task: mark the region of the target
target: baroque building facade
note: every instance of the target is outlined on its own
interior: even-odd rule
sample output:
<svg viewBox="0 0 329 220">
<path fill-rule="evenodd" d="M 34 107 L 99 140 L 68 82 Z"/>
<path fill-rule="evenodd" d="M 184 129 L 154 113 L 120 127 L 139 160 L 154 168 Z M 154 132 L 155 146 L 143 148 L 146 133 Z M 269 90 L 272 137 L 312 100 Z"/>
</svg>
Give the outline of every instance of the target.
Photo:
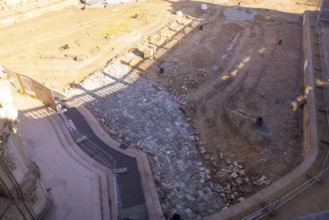
<svg viewBox="0 0 329 220">
<path fill-rule="evenodd" d="M 47 196 L 47 194 L 40 182 L 40 174 L 38 166 L 27 158 L 23 145 L 16 127 L 18 112 L 14 106 L 10 86 L 10 82 L 6 79 L 0 79 L 0 219 L 10 220 L 15 219 L 41 219 L 50 207 L 51 203 Z"/>
</svg>

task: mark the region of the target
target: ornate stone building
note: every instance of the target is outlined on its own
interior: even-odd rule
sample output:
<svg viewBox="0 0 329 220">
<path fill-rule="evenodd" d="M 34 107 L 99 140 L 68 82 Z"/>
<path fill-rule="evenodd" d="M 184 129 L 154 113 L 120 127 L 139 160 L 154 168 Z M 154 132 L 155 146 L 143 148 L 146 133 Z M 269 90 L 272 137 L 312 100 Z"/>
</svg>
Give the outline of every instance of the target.
<svg viewBox="0 0 329 220">
<path fill-rule="evenodd" d="M 27 158 L 18 132 L 15 126 L 18 114 L 17 110 L 13 105 L 13 100 L 10 88 L 10 82 L 5 79 L 0 79 L 0 219 L 10 220 L 15 219 L 40 219 L 47 211 L 51 203 L 44 189 L 40 183 L 40 174 L 38 166 Z"/>
</svg>

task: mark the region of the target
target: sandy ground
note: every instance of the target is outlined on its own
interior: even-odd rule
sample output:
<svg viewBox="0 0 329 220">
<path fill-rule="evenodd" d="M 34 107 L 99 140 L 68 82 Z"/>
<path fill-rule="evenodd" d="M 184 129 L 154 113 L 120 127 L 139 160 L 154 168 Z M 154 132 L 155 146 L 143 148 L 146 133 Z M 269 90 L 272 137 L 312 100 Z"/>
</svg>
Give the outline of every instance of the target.
<svg viewBox="0 0 329 220">
<path fill-rule="evenodd" d="M 106 62 L 124 50 L 129 48 L 135 43 L 145 36 L 155 32 L 168 22 L 170 14 L 180 5 L 180 1 L 169 2 L 165 1 L 150 1 L 148 2 L 109 6 L 105 8 L 89 8 L 81 10 L 82 5 L 67 8 L 60 11 L 52 12 L 0 29 L 0 40 L 1 44 L 0 55 L 0 63 L 17 72 L 30 76 L 51 87 L 61 89 L 74 81 L 78 82 L 89 74 L 105 66 Z M 243 1 L 240 5 L 255 8 L 264 8 L 292 13 L 301 13 L 306 9 L 314 9 L 312 1 L 303 1 L 306 5 L 292 1 L 269 1 L 265 2 L 253 0 L 254 1 Z M 210 2 L 220 5 L 237 5 L 239 1 L 218 0 Z M 132 18 L 137 14 L 137 18 Z"/>
<path fill-rule="evenodd" d="M 315 10 L 318 1 L 268 1 L 254 0 L 242 1 L 214 0 L 207 3 L 208 10 L 201 10 L 199 1 L 155 1 L 111 6 L 106 8 L 89 8 L 82 10 L 76 7 L 67 8 L 59 12 L 49 13 L 37 18 L 31 19 L 0 30 L 0 63 L 14 71 L 27 75 L 53 88 L 64 89 L 79 81 L 89 74 L 104 67 L 108 60 L 129 49 L 134 56 L 126 60 L 120 60 L 123 64 L 158 87 L 163 88 L 182 103 L 180 108 L 191 121 L 203 160 L 210 170 L 212 177 L 224 186 L 237 184 L 233 177 L 221 169 L 231 166 L 228 161 L 237 161 L 242 164 L 250 181 L 242 180 L 250 187 L 245 196 L 280 178 L 298 165 L 302 160 L 302 109 L 293 110 L 291 104 L 303 91 L 302 13 L 306 10 Z M 138 46 L 147 42 L 156 45 L 158 49 L 154 60 L 143 60 Z M 254 123 L 258 117 L 263 117 L 264 125 L 258 126 Z M 221 196 L 230 203 L 238 200 Z M 184 16 L 176 16 L 176 11 L 182 11 Z M 164 68 L 164 73 L 159 73 L 160 68 Z"/>
<path fill-rule="evenodd" d="M 36 18 L 30 19 L 0 30 L 0 40 L 1 44 L 0 55 L 0 63 L 12 70 L 31 77 L 53 88 L 60 89 L 75 81 L 78 82 L 86 76 L 96 70 L 104 66 L 106 62 L 141 39 L 145 35 L 155 31 L 167 22 L 170 11 L 168 11 L 168 3 L 165 2 L 161 3 L 138 3 L 123 5 L 115 5 L 105 8 L 89 8 L 81 10 L 82 5 L 76 7 L 72 6 L 62 10 L 48 13 Z M 138 12 L 138 18 L 132 18 L 132 17 Z"/>
</svg>

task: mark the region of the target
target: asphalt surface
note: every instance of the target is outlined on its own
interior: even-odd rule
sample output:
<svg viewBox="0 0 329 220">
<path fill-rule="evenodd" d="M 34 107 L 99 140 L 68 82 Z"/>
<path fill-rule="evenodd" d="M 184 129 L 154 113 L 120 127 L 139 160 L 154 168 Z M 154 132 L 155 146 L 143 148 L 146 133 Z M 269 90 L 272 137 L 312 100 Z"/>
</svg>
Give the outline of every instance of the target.
<svg viewBox="0 0 329 220">
<path fill-rule="evenodd" d="M 137 162 L 135 158 L 128 156 L 117 151 L 106 144 L 96 136 L 87 122 L 80 112 L 75 108 L 70 108 L 63 114 L 73 122 L 77 130 L 81 135 L 85 135 L 87 139 L 82 141 L 78 144 L 85 153 L 103 165 L 111 169 L 116 168 L 116 169 L 127 168 L 127 172 L 122 174 L 117 175 L 118 190 L 120 207 L 121 219 L 148 219 L 148 215 L 146 207 L 145 199 L 142 188 L 140 175 L 137 166 Z M 115 202 L 114 197 L 111 202 Z"/>
</svg>

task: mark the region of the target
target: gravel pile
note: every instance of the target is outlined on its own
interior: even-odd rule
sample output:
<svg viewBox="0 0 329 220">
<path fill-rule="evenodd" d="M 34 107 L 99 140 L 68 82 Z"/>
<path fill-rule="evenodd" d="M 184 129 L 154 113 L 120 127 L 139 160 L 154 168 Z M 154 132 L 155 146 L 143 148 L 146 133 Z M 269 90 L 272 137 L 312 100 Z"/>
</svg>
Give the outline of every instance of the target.
<svg viewBox="0 0 329 220">
<path fill-rule="evenodd" d="M 75 96 L 87 106 L 101 123 L 106 130 L 130 145 L 148 153 L 154 176 L 164 213 L 169 216 L 177 212 L 185 219 L 199 219 L 203 216 L 209 215 L 219 211 L 225 206 L 220 195 L 224 191 L 220 185 L 212 182 L 211 171 L 204 166 L 197 148 L 192 128 L 184 115 L 180 110 L 180 103 L 167 92 L 157 88 L 148 81 L 131 72 L 127 67 L 121 64 L 119 60 L 112 60 L 106 68 L 91 75 L 69 92 L 70 96 Z"/>
</svg>

